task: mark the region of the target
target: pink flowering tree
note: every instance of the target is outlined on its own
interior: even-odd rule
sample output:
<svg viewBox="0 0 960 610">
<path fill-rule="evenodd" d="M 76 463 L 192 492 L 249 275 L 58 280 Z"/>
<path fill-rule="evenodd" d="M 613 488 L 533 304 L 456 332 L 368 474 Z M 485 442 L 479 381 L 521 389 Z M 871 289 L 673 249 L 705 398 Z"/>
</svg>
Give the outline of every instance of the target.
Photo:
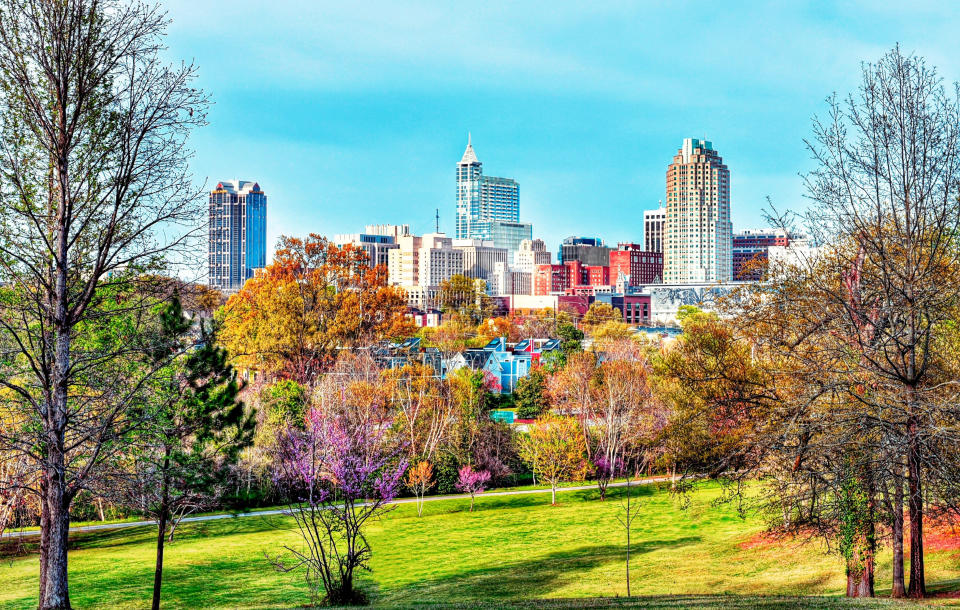
<svg viewBox="0 0 960 610">
<path fill-rule="evenodd" d="M 491 477 L 490 473 L 485 470 L 476 471 L 469 465 L 465 465 L 459 469 L 459 476 L 456 488 L 462 492 L 470 494 L 471 500 L 470 511 L 472 512 L 474 507 L 475 495 L 481 493 L 486 489 L 486 485 L 489 481 Z"/>
<path fill-rule="evenodd" d="M 350 605 L 366 603 L 366 596 L 354 586 L 358 570 L 368 570 L 372 551 L 364 532 L 366 525 L 392 509 L 389 503 L 396 495 L 407 465 L 385 441 L 386 427 L 341 413 L 327 413 L 314 409 L 307 413 L 305 428 L 291 427 L 280 432 L 273 480 L 288 499 L 288 510 L 284 512 L 295 520 L 304 543 L 303 547 L 284 546 L 282 555 L 269 558 L 277 570 L 285 572 L 304 568 L 315 601 L 332 605 Z"/>
</svg>

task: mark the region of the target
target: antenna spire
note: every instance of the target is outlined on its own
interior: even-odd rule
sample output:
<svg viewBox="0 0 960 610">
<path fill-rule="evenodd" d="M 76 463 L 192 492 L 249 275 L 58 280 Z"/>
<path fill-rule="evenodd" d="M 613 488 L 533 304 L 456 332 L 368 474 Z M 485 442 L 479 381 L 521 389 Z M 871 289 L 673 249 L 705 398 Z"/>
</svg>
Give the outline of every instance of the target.
<svg viewBox="0 0 960 610">
<path fill-rule="evenodd" d="M 439 208 L 436 208 L 435 223 L 436 221 L 435 227 L 436 225 L 436 233 L 439 233 Z"/>
</svg>

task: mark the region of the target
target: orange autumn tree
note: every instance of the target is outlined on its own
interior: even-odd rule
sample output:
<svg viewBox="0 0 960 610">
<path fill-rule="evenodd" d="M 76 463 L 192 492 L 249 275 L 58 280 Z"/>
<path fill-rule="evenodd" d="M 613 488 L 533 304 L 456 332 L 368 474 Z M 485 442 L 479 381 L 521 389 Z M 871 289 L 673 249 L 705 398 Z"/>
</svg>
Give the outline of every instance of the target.
<svg viewBox="0 0 960 610">
<path fill-rule="evenodd" d="M 556 489 L 561 482 L 573 480 L 582 480 L 589 473 L 589 464 L 587 444 L 576 419 L 549 414 L 540 418 L 530 429 L 528 434 L 520 440 L 520 455 L 530 466 L 539 479 L 549 484 L 551 488 L 551 504 L 556 506 Z"/>
<path fill-rule="evenodd" d="M 273 262 L 235 294 L 217 314 L 222 324 L 221 340 L 236 360 L 237 365 L 273 376 L 293 379 L 309 385 L 334 362 L 338 348 L 367 345 L 382 339 L 409 336 L 414 330 L 405 316 L 405 298 L 399 290 L 387 285 L 387 272 L 382 266 L 369 267 L 366 252 L 349 244 L 341 247 L 316 234 L 311 234 L 305 239 L 282 236 Z"/>
</svg>

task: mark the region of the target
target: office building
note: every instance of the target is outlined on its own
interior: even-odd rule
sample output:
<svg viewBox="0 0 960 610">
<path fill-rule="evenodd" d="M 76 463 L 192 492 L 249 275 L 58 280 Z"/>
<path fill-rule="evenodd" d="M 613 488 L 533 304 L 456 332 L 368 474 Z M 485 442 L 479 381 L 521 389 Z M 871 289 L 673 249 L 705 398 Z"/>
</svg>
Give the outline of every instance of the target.
<svg viewBox="0 0 960 610">
<path fill-rule="evenodd" d="M 492 241 L 475 239 L 455 239 L 451 241 L 453 248 L 463 253 L 463 261 L 462 274 L 470 278 L 481 279 L 489 283 L 497 263 L 502 263 L 505 267 L 508 263 L 508 250 L 494 246 Z"/>
<path fill-rule="evenodd" d="M 519 185 L 514 179 L 482 175 L 482 163 L 477 158 L 468 135 L 468 143 L 463 156 L 457 166 L 456 223 L 456 239 L 472 239 L 493 240 L 496 246 L 515 251 L 521 240 L 532 238 L 532 227 L 519 222 Z"/>
<path fill-rule="evenodd" d="M 664 282 L 669 284 L 727 282 L 732 280 L 732 228 L 730 217 L 729 170 L 710 141 L 692 138 L 687 138 L 669 166 L 666 175 L 666 216 L 664 228 Z"/>
<path fill-rule="evenodd" d="M 398 247 L 395 237 L 385 234 L 363 233 L 356 234 L 342 234 L 334 236 L 333 241 L 338 246 L 352 245 L 366 252 L 369 266 L 372 267 L 379 265 L 387 266 L 389 261 L 388 256 L 389 251 Z"/>
<path fill-rule="evenodd" d="M 513 268 L 518 271 L 532 274 L 538 265 L 549 264 L 552 262 L 552 255 L 546 248 L 544 241 L 540 239 L 528 239 L 521 242 L 518 248 L 514 253 L 513 262 Z"/>
<path fill-rule="evenodd" d="M 790 246 L 792 236 L 786 231 L 782 229 L 752 229 L 739 232 L 733 236 L 732 247 L 732 273 L 734 281 L 757 281 L 763 279 L 767 267 L 769 249 L 773 246 Z"/>
<path fill-rule="evenodd" d="M 364 231 L 365 234 L 372 235 L 376 235 L 392 237 L 395 240 L 401 236 L 410 235 L 410 226 L 407 224 L 400 225 L 384 224 L 377 224 L 373 225 L 366 225 Z"/>
<path fill-rule="evenodd" d="M 662 207 L 655 210 L 650 210 L 644 211 L 644 251 L 663 253 L 663 237 L 666 214 L 666 209 Z"/>
<path fill-rule="evenodd" d="M 395 285 L 406 291 L 409 306 L 423 308 L 436 306 L 435 300 L 441 283 L 454 275 L 464 273 L 464 251 L 453 248 L 453 240 L 442 233 L 431 233 L 422 236 L 404 235 L 397 238 L 397 247 L 388 251 L 388 276 L 390 284 Z"/>
<path fill-rule="evenodd" d="M 571 236 L 564 239 L 560 246 L 558 258 L 560 264 L 572 261 L 578 261 L 585 265 L 609 265 L 609 254 L 613 249 L 605 246 L 602 239 L 595 237 L 581 237 Z"/>
<path fill-rule="evenodd" d="M 254 269 L 266 267 L 266 220 L 267 196 L 255 181 L 228 180 L 219 182 L 209 195 L 208 263 L 209 285 L 225 292 L 236 292 L 254 273 Z"/>
<path fill-rule="evenodd" d="M 609 255 L 609 272 L 610 282 L 618 286 L 621 282 L 619 277 L 624 276 L 624 285 L 629 286 L 637 286 L 661 282 L 663 271 L 663 256 L 661 252 L 649 251 L 643 248 L 640 244 L 628 243 L 619 243 L 617 250 L 611 251 Z"/>
</svg>

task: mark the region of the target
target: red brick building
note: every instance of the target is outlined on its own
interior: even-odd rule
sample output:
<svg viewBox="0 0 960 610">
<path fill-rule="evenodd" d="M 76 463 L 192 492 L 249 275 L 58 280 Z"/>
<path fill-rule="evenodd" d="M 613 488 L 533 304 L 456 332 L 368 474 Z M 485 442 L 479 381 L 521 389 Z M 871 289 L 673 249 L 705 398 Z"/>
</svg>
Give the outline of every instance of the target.
<svg viewBox="0 0 960 610">
<path fill-rule="evenodd" d="M 628 277 L 628 285 L 637 286 L 653 283 L 662 279 L 663 271 L 663 256 L 662 252 L 645 251 L 641 244 L 629 243 L 620 243 L 617 250 L 611 251 L 609 255 L 609 283 L 616 284 L 621 273 Z"/>
<path fill-rule="evenodd" d="M 532 294 L 540 296 L 558 292 L 564 292 L 569 286 L 568 279 L 568 268 L 564 265 L 546 264 L 537 266 L 532 279 Z"/>
</svg>

